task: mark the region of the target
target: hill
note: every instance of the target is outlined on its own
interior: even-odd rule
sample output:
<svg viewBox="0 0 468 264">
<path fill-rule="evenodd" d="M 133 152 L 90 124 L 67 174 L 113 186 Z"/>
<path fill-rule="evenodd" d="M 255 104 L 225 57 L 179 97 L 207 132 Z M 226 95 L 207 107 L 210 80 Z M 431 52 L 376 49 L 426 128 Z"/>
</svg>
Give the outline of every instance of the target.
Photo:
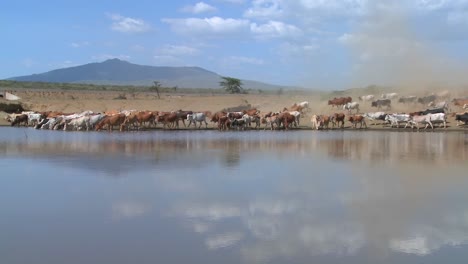
<svg viewBox="0 0 468 264">
<path fill-rule="evenodd" d="M 117 85 L 152 86 L 154 81 L 159 81 L 164 87 L 197 88 L 220 88 L 219 83 L 222 77 L 218 74 L 199 67 L 177 67 L 155 66 L 149 66 L 133 64 L 129 62 L 117 59 L 111 59 L 103 62 L 87 64 L 73 67 L 58 69 L 43 73 L 9 78 L 8 80 L 35 82 L 83 83 L 94 84 Z M 276 90 L 282 88 L 287 90 L 287 87 L 248 80 L 242 80 L 244 89 L 251 89 Z"/>
</svg>

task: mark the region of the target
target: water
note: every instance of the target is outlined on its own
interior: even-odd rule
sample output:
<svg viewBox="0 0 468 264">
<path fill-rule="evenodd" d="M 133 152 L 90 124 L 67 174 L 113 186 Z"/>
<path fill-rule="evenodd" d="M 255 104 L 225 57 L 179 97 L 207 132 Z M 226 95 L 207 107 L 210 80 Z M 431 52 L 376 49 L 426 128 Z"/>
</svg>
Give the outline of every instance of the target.
<svg viewBox="0 0 468 264">
<path fill-rule="evenodd" d="M 142 133 L 112 133 L 41 131 L 24 128 L 0 128 L 0 263 L 69 263 L 343 263 L 465 263 L 468 258 L 468 134 L 456 132 L 444 133 L 426 133 L 345 131 L 319 132 L 315 131 L 222 133 L 215 131 L 146 132 Z"/>
</svg>

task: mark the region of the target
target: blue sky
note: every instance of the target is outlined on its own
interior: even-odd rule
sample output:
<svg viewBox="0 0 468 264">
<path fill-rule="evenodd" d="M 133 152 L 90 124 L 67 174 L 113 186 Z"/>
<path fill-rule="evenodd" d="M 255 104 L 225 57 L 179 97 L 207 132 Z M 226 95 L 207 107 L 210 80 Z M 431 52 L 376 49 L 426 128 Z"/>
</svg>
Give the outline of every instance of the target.
<svg viewBox="0 0 468 264">
<path fill-rule="evenodd" d="M 277 84 L 294 85 L 313 88 L 339 89 L 372 84 L 389 85 L 423 86 L 448 82 L 467 83 L 465 71 L 468 54 L 468 0 L 407 0 L 396 1 L 386 0 L 214 0 L 195 1 L 185 0 L 160 1 L 28 1 L 16 0 L 1 4 L 0 15 L 1 52 L 0 78 L 5 78 L 36 73 L 114 58 L 119 58 L 137 64 L 161 66 L 199 66 L 222 75 Z"/>
</svg>

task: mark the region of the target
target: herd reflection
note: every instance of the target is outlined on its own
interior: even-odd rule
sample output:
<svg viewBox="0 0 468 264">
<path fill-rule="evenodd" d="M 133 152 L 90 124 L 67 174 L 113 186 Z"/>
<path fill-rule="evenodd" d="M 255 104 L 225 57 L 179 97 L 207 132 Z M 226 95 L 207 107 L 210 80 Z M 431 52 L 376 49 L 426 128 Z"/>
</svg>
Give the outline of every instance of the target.
<svg viewBox="0 0 468 264">
<path fill-rule="evenodd" d="M 273 133 L 258 133 L 212 134 L 188 132 L 161 135 L 138 133 L 106 138 L 98 134 L 86 133 L 87 137 L 70 137 L 42 140 L 41 135 L 0 141 L 0 155 L 11 159 L 20 158 L 45 160 L 60 166 L 103 172 L 111 176 L 125 176 L 130 182 L 136 170 L 154 180 L 138 184 L 138 192 L 132 193 L 132 199 L 115 201 L 110 205 L 113 219 L 140 219 L 159 212 L 176 221 L 180 229 L 184 228 L 199 239 L 208 252 L 222 252 L 227 249 L 238 252 L 246 263 L 284 263 L 286 258 L 309 264 L 314 257 L 327 256 L 344 259 L 346 263 L 363 263 L 346 257 L 368 255 L 392 263 L 401 254 L 416 256 L 427 256 L 446 247 L 464 247 L 468 242 L 468 180 L 465 175 L 468 168 L 467 137 L 464 133 L 414 133 L 340 132 L 323 134 L 308 131 L 289 134 Z M 162 213 L 159 199 L 146 199 L 156 194 L 167 199 Z"/>
</svg>

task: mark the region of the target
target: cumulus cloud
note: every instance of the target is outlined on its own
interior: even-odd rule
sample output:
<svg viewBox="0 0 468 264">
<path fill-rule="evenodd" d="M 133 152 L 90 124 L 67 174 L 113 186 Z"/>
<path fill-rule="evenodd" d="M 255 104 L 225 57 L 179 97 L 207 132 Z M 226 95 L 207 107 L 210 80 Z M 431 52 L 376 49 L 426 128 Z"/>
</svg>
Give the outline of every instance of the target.
<svg viewBox="0 0 468 264">
<path fill-rule="evenodd" d="M 268 23 L 259 25 L 253 22 L 250 26 L 251 31 L 256 37 L 263 38 L 288 38 L 292 37 L 292 38 L 301 36 L 303 34 L 302 30 L 295 26 L 278 21 L 269 21 Z"/>
<path fill-rule="evenodd" d="M 192 56 L 197 55 L 201 52 L 197 49 L 192 47 L 180 45 L 166 45 L 157 51 L 159 55 L 178 56 Z"/>
<path fill-rule="evenodd" d="M 132 57 L 131 56 L 122 54 L 118 55 L 108 54 L 101 54 L 97 55 L 91 56 L 91 59 L 96 61 L 100 61 L 105 60 L 117 58 L 123 60 L 128 60 Z"/>
<path fill-rule="evenodd" d="M 277 18 L 282 16 L 284 12 L 281 5 L 282 0 L 254 0 L 252 3 L 252 7 L 248 8 L 244 13 L 244 16 L 249 18 L 253 18 L 268 19 Z"/>
<path fill-rule="evenodd" d="M 166 23 L 170 25 L 173 31 L 181 34 L 196 35 L 208 35 L 212 36 L 221 35 L 228 35 L 233 34 L 240 33 L 244 31 L 248 31 L 249 24 L 248 20 L 241 19 L 223 18 L 217 16 L 209 18 L 202 18 L 170 19 L 162 19 L 162 22 Z"/>
<path fill-rule="evenodd" d="M 232 246 L 239 242 L 243 237 L 243 233 L 226 233 L 228 234 L 219 235 L 210 237 L 206 239 L 205 243 L 208 248 L 212 250 L 228 247 Z"/>
<path fill-rule="evenodd" d="M 88 46 L 91 44 L 87 41 L 84 41 L 80 42 L 73 42 L 69 45 L 74 48 L 78 48 Z"/>
<path fill-rule="evenodd" d="M 264 64 L 264 61 L 262 59 L 250 57 L 240 56 L 229 56 L 225 61 L 226 63 L 233 64 L 237 64 L 235 65 L 241 64 L 245 64 L 260 65 Z"/>
<path fill-rule="evenodd" d="M 139 33 L 146 32 L 150 30 L 150 25 L 141 19 L 133 18 L 129 17 L 125 17 L 118 14 L 108 14 L 108 16 L 113 22 L 111 26 L 111 30 L 126 33 Z"/>
<path fill-rule="evenodd" d="M 217 8 L 203 2 L 199 2 L 192 6 L 190 6 L 192 5 L 186 6 L 181 10 L 184 12 L 196 14 L 211 12 L 213 12 L 217 11 Z"/>
</svg>

